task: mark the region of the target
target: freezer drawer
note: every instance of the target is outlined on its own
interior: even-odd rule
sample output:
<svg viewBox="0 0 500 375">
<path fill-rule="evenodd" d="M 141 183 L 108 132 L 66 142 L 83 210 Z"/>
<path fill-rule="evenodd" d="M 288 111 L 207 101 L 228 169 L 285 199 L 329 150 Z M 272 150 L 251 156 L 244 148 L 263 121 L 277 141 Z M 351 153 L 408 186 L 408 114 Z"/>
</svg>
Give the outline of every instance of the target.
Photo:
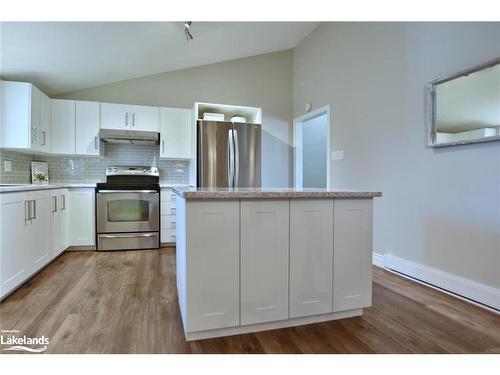
<svg viewBox="0 0 500 375">
<path fill-rule="evenodd" d="M 125 250 L 148 249 L 152 249 L 159 248 L 159 232 L 149 232 L 147 233 L 120 233 L 98 234 L 97 238 L 99 251 L 116 250 Z"/>
</svg>

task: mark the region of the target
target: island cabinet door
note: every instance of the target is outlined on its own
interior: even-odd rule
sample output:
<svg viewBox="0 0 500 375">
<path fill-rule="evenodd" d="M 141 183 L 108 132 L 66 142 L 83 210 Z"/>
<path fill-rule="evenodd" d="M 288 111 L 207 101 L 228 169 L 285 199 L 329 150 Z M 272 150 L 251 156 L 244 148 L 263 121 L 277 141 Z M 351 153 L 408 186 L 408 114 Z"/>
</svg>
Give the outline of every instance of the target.
<svg viewBox="0 0 500 375">
<path fill-rule="evenodd" d="M 290 203 L 290 317 L 295 318 L 332 312 L 332 284 L 333 262 L 333 199 L 300 200 L 292 199 Z"/>
<path fill-rule="evenodd" d="M 371 306 L 372 282 L 372 199 L 336 199 L 334 205 L 334 256 L 333 307 L 335 312 L 361 308 Z"/>
<path fill-rule="evenodd" d="M 288 319 L 288 288 L 289 266 L 289 200 L 250 200 L 241 202 L 241 324 L 245 325 Z"/>
<path fill-rule="evenodd" d="M 238 326 L 240 322 L 239 267 L 239 247 L 240 243 L 239 226 L 239 201 L 230 200 L 222 201 L 188 201 L 186 207 L 186 225 L 187 233 L 186 240 L 187 268 L 187 331 L 192 332 Z"/>
</svg>

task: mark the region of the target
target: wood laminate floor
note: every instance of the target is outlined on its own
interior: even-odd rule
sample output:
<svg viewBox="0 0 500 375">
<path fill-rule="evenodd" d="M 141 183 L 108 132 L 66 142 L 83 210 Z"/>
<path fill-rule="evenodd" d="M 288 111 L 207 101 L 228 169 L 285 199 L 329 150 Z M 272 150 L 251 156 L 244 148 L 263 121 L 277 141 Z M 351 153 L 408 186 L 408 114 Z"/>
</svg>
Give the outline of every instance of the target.
<svg viewBox="0 0 500 375">
<path fill-rule="evenodd" d="M 243 335 L 189 342 L 184 340 L 177 300 L 175 281 L 175 249 L 164 248 L 159 250 L 96 253 L 92 251 L 68 252 L 64 254 L 0 304 L 0 329 L 19 329 L 19 335 L 25 334 L 32 337 L 44 335 L 50 338 L 48 353 L 500 353 L 500 316 L 378 268 L 374 268 L 373 307 L 365 309 L 362 317 Z"/>
</svg>

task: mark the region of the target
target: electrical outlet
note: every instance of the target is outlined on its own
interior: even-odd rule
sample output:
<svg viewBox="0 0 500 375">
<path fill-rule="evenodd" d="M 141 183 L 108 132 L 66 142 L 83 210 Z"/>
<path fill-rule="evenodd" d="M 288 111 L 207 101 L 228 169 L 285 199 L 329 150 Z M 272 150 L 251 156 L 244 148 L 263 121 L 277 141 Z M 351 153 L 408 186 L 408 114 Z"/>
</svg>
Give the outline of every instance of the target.
<svg viewBox="0 0 500 375">
<path fill-rule="evenodd" d="M 9 160 L 4 160 L 4 171 L 7 172 L 11 172 L 12 170 L 12 162 Z"/>
<path fill-rule="evenodd" d="M 332 151 L 332 160 L 343 160 L 344 158 L 344 151 L 342 150 L 334 150 L 336 151 Z"/>
</svg>

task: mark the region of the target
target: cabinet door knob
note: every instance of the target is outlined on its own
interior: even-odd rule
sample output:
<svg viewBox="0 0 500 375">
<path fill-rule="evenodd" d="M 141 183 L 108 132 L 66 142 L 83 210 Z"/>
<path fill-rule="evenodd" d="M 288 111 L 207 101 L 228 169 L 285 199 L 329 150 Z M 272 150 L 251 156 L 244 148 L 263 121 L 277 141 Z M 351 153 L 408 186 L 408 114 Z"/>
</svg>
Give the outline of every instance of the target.
<svg viewBox="0 0 500 375">
<path fill-rule="evenodd" d="M 127 111 L 125 114 L 125 126 L 128 126 L 128 117 L 129 115 Z"/>
</svg>

